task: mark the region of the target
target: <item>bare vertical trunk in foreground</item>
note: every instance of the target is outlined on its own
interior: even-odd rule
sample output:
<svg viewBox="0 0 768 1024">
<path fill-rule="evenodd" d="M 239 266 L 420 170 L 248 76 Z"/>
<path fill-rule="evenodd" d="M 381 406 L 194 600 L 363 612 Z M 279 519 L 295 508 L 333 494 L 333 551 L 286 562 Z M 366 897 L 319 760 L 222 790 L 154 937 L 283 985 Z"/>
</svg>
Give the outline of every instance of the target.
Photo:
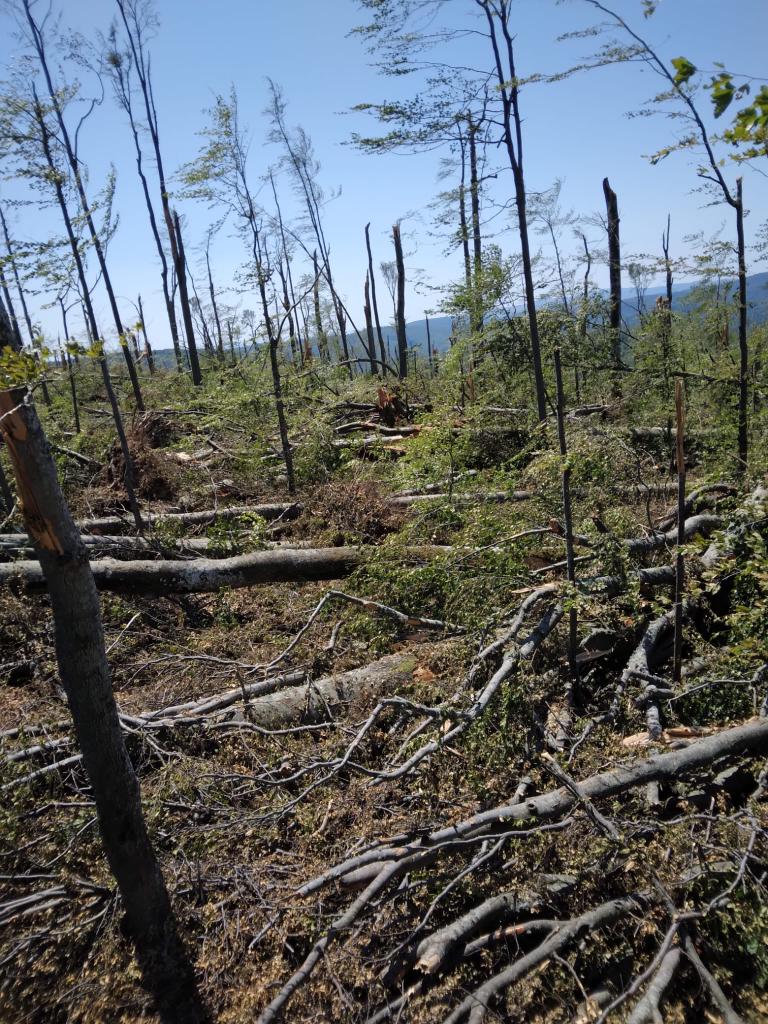
<svg viewBox="0 0 768 1024">
<path fill-rule="evenodd" d="M 0 392 L 0 428 L 12 462 L 28 532 L 45 575 L 53 613 L 58 666 L 96 806 L 105 853 L 120 890 L 128 926 L 145 983 L 154 996 L 163 1022 L 193 1024 L 207 1019 L 196 988 L 192 967 L 179 937 L 168 894 L 148 836 L 141 805 L 139 785 L 124 743 L 106 657 L 99 601 L 85 549 L 61 491 L 49 447 L 33 405 L 24 403 L 24 389 Z M 0 306 L 0 349 L 10 343 L 10 326 L 4 307 Z"/>
</svg>

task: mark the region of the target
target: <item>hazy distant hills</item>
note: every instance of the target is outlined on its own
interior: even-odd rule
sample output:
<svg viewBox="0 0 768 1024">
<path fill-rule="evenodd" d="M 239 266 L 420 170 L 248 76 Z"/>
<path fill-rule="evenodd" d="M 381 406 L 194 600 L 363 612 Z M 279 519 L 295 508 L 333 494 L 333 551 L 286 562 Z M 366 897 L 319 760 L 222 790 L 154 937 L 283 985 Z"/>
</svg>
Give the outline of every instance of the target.
<svg viewBox="0 0 768 1024">
<path fill-rule="evenodd" d="M 768 271 L 749 276 L 747 280 L 748 298 L 748 321 L 752 328 L 768 321 Z M 433 349 L 444 352 L 449 346 L 452 322 L 449 316 L 430 318 L 430 332 Z M 686 282 L 673 285 L 673 306 L 683 311 L 689 306 L 692 294 L 699 286 L 698 282 Z M 639 321 L 635 289 L 623 289 L 623 317 L 627 325 L 631 327 Z M 407 334 L 409 345 L 426 351 L 426 326 L 424 320 L 407 323 Z M 654 308 L 657 296 L 666 294 L 665 287 L 654 287 L 647 290 L 644 297 L 646 311 L 650 311 Z M 396 336 L 393 328 L 389 327 L 382 330 L 393 352 L 396 347 Z M 736 281 L 731 283 L 731 296 L 736 294 Z"/>
<path fill-rule="evenodd" d="M 768 322 L 768 271 L 748 276 L 748 321 L 752 327 Z M 433 350 L 440 352 L 449 349 L 453 318 L 447 316 L 430 317 L 430 333 Z M 408 346 L 427 353 L 427 335 L 425 319 L 406 323 Z M 684 311 L 689 304 L 693 293 L 699 285 L 695 282 L 686 282 L 673 285 L 673 306 Z M 626 323 L 630 327 L 637 323 L 639 319 L 634 289 L 623 289 L 623 316 Z M 647 289 L 644 298 L 646 311 L 654 308 L 657 297 L 666 293 L 662 286 Z M 393 326 L 383 326 L 382 331 L 392 357 L 396 352 L 396 336 Z M 173 353 L 171 349 L 160 349 L 155 352 L 157 361 L 163 365 L 173 366 Z M 361 354 L 357 338 L 350 332 L 350 342 L 356 355 Z M 735 295 L 736 284 L 732 281 L 730 294 Z"/>
</svg>

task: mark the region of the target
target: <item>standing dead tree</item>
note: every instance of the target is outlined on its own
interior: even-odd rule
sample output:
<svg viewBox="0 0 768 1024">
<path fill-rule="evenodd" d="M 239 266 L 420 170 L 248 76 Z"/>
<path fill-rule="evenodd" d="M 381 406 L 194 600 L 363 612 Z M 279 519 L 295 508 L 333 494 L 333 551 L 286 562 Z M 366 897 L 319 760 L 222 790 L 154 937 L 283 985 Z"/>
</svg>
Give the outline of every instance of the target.
<svg viewBox="0 0 768 1024">
<path fill-rule="evenodd" d="M 387 363 L 385 345 L 380 320 L 377 299 L 375 277 L 370 237 L 370 223 L 367 223 L 365 229 L 366 246 L 368 261 L 368 278 L 370 286 L 371 298 L 371 305 L 376 328 L 382 372 L 386 375 L 387 369 Z"/>
<path fill-rule="evenodd" d="M 606 176 L 603 181 L 603 190 L 606 202 L 610 291 L 609 306 L 609 326 L 614 365 L 618 369 L 622 364 L 621 319 L 621 259 L 619 226 L 620 222 L 617 197 Z"/>
<path fill-rule="evenodd" d="M 260 298 L 264 330 L 267 336 L 274 397 L 289 494 L 295 491 L 292 450 L 289 439 L 279 362 L 282 325 L 280 319 L 271 314 L 270 291 L 274 291 L 272 266 L 264 234 L 265 214 L 256 202 L 249 181 L 247 169 L 247 144 L 239 122 L 237 96 L 233 89 L 228 100 L 219 96 L 212 110 L 210 124 L 204 133 L 207 142 L 196 161 L 186 167 L 183 173 L 185 183 L 191 195 L 223 207 L 237 217 L 240 232 L 251 256 L 250 272 L 256 284 Z"/>
<path fill-rule="evenodd" d="M 107 263 L 105 250 L 100 234 L 95 225 L 92 208 L 86 193 L 82 164 L 77 148 L 77 143 L 80 123 L 74 136 L 70 133 L 61 99 L 65 92 L 54 83 L 44 33 L 47 17 L 40 21 L 36 19 L 33 12 L 34 0 L 18 0 L 28 27 L 29 34 L 47 90 L 49 106 L 57 129 L 53 134 L 49 133 L 48 142 L 60 148 L 68 166 L 71 179 L 74 186 L 93 250 L 97 260 L 108 299 L 118 339 L 126 364 L 137 408 L 143 412 L 144 406 L 140 384 L 122 320 Z"/>
<path fill-rule="evenodd" d="M 691 126 L 693 136 L 685 138 L 675 145 L 663 149 L 650 159 L 654 164 L 676 149 L 689 147 L 697 140 L 704 152 L 705 164 L 697 170 L 698 177 L 713 186 L 723 201 L 733 210 L 735 218 L 737 269 L 739 300 L 739 354 L 737 451 L 739 468 L 743 472 L 747 469 L 748 447 L 749 350 L 747 332 L 747 282 L 742 179 L 737 177 L 734 188 L 726 182 L 721 163 L 715 153 L 712 140 L 694 99 L 695 91 L 690 84 L 698 69 L 685 58 L 675 58 L 671 70 L 649 43 L 629 26 L 627 21 L 613 10 L 597 0 L 586 0 L 595 8 L 609 17 L 632 41 L 628 47 L 618 47 L 609 43 L 599 57 L 601 63 L 610 64 L 628 60 L 642 60 L 666 82 L 667 92 L 660 98 L 677 100 L 682 110 L 682 114 Z M 673 111 L 672 116 L 681 117 L 681 111 Z"/>
<path fill-rule="evenodd" d="M 95 801 L 105 852 L 121 893 L 128 926 L 144 978 L 164 1021 L 174 1024 L 205 1021 L 207 1017 L 196 988 L 193 970 L 178 934 L 169 896 L 148 836 L 142 810 L 138 781 L 124 744 L 107 661 L 99 601 L 84 546 L 61 491 L 52 455 L 33 405 L 23 387 L 0 391 L 0 427 L 16 476 L 26 527 L 45 576 L 54 620 L 57 662 Z M 5 309 L 0 304 L 0 350 L 12 344 L 12 333 Z"/>
<path fill-rule="evenodd" d="M 395 320 L 398 351 L 398 372 L 401 380 L 406 379 L 408 372 L 408 349 L 406 333 L 405 312 L 405 272 L 400 227 L 399 223 L 393 226 L 392 234 L 395 251 L 396 287 Z"/>
<path fill-rule="evenodd" d="M 191 308 L 186 281 L 186 270 L 183 253 L 179 243 L 178 216 L 173 214 L 160 144 L 158 115 L 154 95 L 151 70 L 151 61 L 146 46 L 146 34 L 152 23 L 151 9 L 148 0 L 116 0 L 123 25 L 145 108 L 146 126 L 150 136 L 155 163 L 161 207 L 166 228 L 175 276 L 179 291 L 179 299 L 190 359 L 193 381 L 198 386 L 202 381 L 197 354 Z M 173 288 L 170 289 L 171 305 L 167 307 L 170 319 L 173 303 Z"/>
<path fill-rule="evenodd" d="M 317 178 L 320 167 L 314 155 L 311 140 L 302 128 L 293 133 L 288 129 L 285 116 L 285 103 L 280 89 L 276 83 L 270 81 L 271 98 L 270 109 L 274 139 L 283 147 L 287 164 L 298 194 L 304 205 L 309 227 L 320 256 L 320 271 L 328 286 L 339 333 L 339 339 L 344 359 L 352 376 L 352 367 L 347 337 L 347 311 L 334 285 L 330 257 L 330 249 L 325 232 L 322 214 L 325 198 Z"/>
</svg>

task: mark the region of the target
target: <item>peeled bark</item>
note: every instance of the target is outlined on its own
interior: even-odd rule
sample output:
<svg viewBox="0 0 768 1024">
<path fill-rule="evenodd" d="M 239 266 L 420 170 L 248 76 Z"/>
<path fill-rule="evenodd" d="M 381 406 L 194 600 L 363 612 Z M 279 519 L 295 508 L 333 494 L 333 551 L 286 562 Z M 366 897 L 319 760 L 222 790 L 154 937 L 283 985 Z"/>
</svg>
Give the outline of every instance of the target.
<svg viewBox="0 0 768 1024">
<path fill-rule="evenodd" d="M 0 392 L 0 427 L 13 465 L 27 529 L 39 560 L 38 569 L 48 591 L 53 612 L 56 650 L 60 677 L 65 690 L 96 806 L 105 852 L 121 894 L 129 929 L 146 984 L 154 994 L 164 1022 L 198 1022 L 206 1019 L 195 985 L 192 968 L 178 934 L 168 893 L 146 829 L 141 806 L 139 784 L 125 748 L 107 662 L 98 596 L 79 534 L 60 489 L 53 459 L 34 406 L 25 404 L 22 389 Z M 0 305 L 0 348 L 9 343 L 10 328 L 4 308 Z"/>
</svg>

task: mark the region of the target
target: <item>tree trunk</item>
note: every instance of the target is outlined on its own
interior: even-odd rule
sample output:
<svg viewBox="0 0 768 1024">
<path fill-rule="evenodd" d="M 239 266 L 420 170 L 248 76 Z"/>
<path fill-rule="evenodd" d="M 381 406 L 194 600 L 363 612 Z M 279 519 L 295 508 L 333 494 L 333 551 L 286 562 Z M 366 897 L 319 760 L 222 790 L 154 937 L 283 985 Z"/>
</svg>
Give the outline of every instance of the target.
<svg viewBox="0 0 768 1024">
<path fill-rule="evenodd" d="M 216 295 L 213 281 L 209 255 L 209 248 L 206 246 L 206 264 L 209 288 L 209 292 L 217 335 L 217 349 L 219 358 L 223 363 L 224 359 L 224 353 L 223 334 L 216 299 Z"/>
<path fill-rule="evenodd" d="M 570 491 L 570 468 L 565 430 L 565 402 L 563 386 L 560 351 L 558 346 L 554 353 L 557 405 L 556 409 L 559 446 L 562 463 L 561 478 L 563 515 L 565 534 L 567 577 L 571 587 L 575 588 L 576 579 L 575 570 L 573 524 Z M 569 612 L 569 631 L 568 658 L 571 681 L 575 680 L 577 673 L 576 655 L 577 651 L 577 611 L 573 606 Z"/>
<path fill-rule="evenodd" d="M 125 484 L 130 506 L 137 528 L 141 533 L 142 525 L 138 505 L 133 487 L 133 462 L 126 438 L 118 403 L 112 386 L 102 340 L 100 336 L 80 250 L 67 205 L 61 177 L 56 171 L 50 144 L 50 137 L 39 102 L 35 99 L 34 114 L 41 133 L 41 143 L 46 162 L 51 174 L 51 178 L 73 258 L 81 293 L 86 324 L 92 345 L 100 346 L 99 359 L 100 367 L 122 452 L 125 466 Z"/>
<path fill-rule="evenodd" d="M 365 229 L 366 246 L 368 259 L 368 270 L 371 292 L 372 310 L 376 327 L 382 371 L 386 375 L 388 367 L 387 358 L 382 330 L 379 315 L 376 293 L 375 278 L 372 255 L 369 231 L 371 223 L 367 223 Z"/>
<path fill-rule="evenodd" d="M 619 367 L 622 363 L 621 312 L 621 263 L 619 227 L 620 223 L 616 193 L 611 188 L 607 176 L 602 182 L 606 205 L 609 260 L 610 298 L 609 315 L 609 324 L 614 366 Z"/>
<path fill-rule="evenodd" d="M 370 277 L 367 271 L 364 286 L 364 315 L 366 327 L 367 349 L 372 374 L 377 373 L 376 362 L 377 364 L 370 297 Z"/>
<path fill-rule="evenodd" d="M 743 204 L 742 179 L 738 178 L 736 184 L 736 212 L 739 298 L 739 379 L 738 420 L 738 455 L 740 472 L 746 472 L 748 461 L 748 395 L 749 377 L 747 323 L 747 291 L 744 226 L 743 217 L 744 211 Z"/>
<path fill-rule="evenodd" d="M 174 211 L 172 225 L 175 239 L 174 243 L 176 267 L 176 275 L 185 329 L 192 379 L 195 386 L 201 386 L 202 379 L 188 293 L 186 263 L 183 240 L 178 212 Z"/>
<path fill-rule="evenodd" d="M 478 127 L 470 116 L 468 123 L 468 135 L 470 162 L 470 186 L 473 250 L 473 278 L 471 326 L 473 333 L 482 330 L 483 321 L 481 277 L 482 271 L 482 248 L 480 218 L 480 204 L 476 138 Z"/>
<path fill-rule="evenodd" d="M 317 340 L 318 353 L 322 362 L 326 363 L 330 363 L 330 356 L 327 338 L 323 325 L 320 301 L 319 286 L 320 277 L 318 264 L 317 251 L 313 252 L 313 267 L 314 273 L 313 294 L 315 325 Z"/>
<path fill-rule="evenodd" d="M 60 488 L 51 454 L 33 405 L 25 404 L 23 389 L 0 392 L 0 427 L 12 460 L 28 532 L 33 541 L 53 611 L 58 666 L 96 806 L 105 853 L 120 890 L 129 930 L 145 982 L 154 996 L 164 1022 L 200 1022 L 207 1018 L 197 992 L 192 967 L 179 937 L 168 894 L 148 836 L 141 805 L 139 784 L 124 744 L 106 656 L 99 601 L 86 554 Z M 10 342 L 10 328 L 4 309 L 0 309 L 0 347 Z"/>
<path fill-rule="evenodd" d="M 301 582 L 344 578 L 364 563 L 368 552 L 363 548 L 334 547 L 317 549 L 307 548 L 276 549 L 219 559 L 198 558 L 187 560 L 136 560 L 96 559 L 90 563 L 96 586 L 99 590 L 137 595 L 164 596 L 173 594 L 215 592 L 223 588 L 240 588 L 280 582 Z M 36 561 L 19 561 L 0 565 L 0 585 L 18 579 L 29 592 L 39 592 L 45 589 L 45 577 Z M 405 554 L 421 559 L 446 554 L 446 547 L 427 547 L 405 549 Z"/>
<path fill-rule="evenodd" d="M 498 0 L 494 5 L 487 0 L 477 0 L 486 15 L 496 68 L 496 75 L 503 108 L 503 138 L 513 175 L 521 251 L 521 255 L 534 375 L 538 420 L 543 423 L 547 417 L 547 400 L 542 364 L 527 216 L 527 201 L 523 165 L 522 120 L 519 105 L 519 91 L 515 66 L 513 40 L 509 28 L 509 0 Z M 502 61 L 496 18 L 505 44 L 506 68 Z"/>
<path fill-rule="evenodd" d="M 392 231 L 395 250 L 397 274 L 396 293 L 396 328 L 398 352 L 398 362 L 399 376 L 401 380 L 405 379 L 408 373 L 407 356 L 407 344 L 405 318 L 405 274 L 400 229 L 399 224 L 394 224 Z"/>
<path fill-rule="evenodd" d="M 435 376 L 435 365 L 433 359 L 433 353 L 431 341 L 431 337 L 429 316 L 425 316 L 426 335 L 427 341 L 428 362 L 430 370 L 430 375 Z"/>
<path fill-rule="evenodd" d="M 155 371 L 154 355 L 149 341 L 146 326 L 141 295 L 138 295 L 138 308 L 141 326 L 141 330 L 144 340 L 144 352 L 150 374 L 153 375 Z"/>
<path fill-rule="evenodd" d="M 75 434 L 80 434 L 81 430 L 78 401 L 75 378 L 71 358 L 68 351 L 65 348 L 62 353 L 62 361 L 66 367 L 70 389 L 75 430 Z"/>
</svg>

